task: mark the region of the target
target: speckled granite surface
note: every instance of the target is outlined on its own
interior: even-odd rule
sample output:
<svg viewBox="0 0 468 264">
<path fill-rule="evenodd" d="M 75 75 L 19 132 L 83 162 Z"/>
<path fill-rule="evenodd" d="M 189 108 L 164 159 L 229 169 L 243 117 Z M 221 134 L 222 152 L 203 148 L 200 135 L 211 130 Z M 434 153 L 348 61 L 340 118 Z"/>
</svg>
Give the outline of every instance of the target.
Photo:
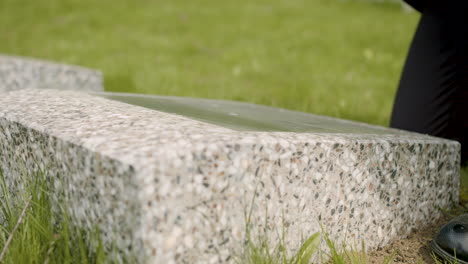
<svg viewBox="0 0 468 264">
<path fill-rule="evenodd" d="M 53 63 L 55 62 L 12 56 L 8 56 L 0 54 L 0 92 L 30 88 L 41 89 L 79 90 L 86 91 L 103 91 L 103 82 L 102 75 L 99 71 L 87 69 L 82 67 Z"/>
<path fill-rule="evenodd" d="M 82 226 L 91 227 L 93 223 L 100 223 L 105 235 L 105 241 L 115 240 L 120 249 L 139 256 L 142 263 L 232 263 L 239 246 L 243 242 L 245 226 L 245 211 L 252 208 L 251 226 L 253 231 L 267 229 L 273 238 L 281 232 L 283 223 L 287 226 L 286 244 L 296 249 L 303 238 L 319 230 L 320 222 L 339 243 L 345 236 L 348 242 L 364 240 L 369 250 L 384 245 L 396 238 L 407 234 L 413 228 L 433 221 L 440 215 L 436 207 L 446 207 L 458 199 L 459 179 L 459 143 L 417 134 L 389 132 L 378 134 L 303 133 L 238 131 L 178 116 L 75 92 L 47 90 L 22 90 L 16 92 L 2 93 L 0 97 L 0 165 L 12 187 L 25 169 L 30 173 L 38 169 L 44 169 L 49 177 L 55 178 L 56 199 L 64 199 L 70 212 Z"/>
</svg>

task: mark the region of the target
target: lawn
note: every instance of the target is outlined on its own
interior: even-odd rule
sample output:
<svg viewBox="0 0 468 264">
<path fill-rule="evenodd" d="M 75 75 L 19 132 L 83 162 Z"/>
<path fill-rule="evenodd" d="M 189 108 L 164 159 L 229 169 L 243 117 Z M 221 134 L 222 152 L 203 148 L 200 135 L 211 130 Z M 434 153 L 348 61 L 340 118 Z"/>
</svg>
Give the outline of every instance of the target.
<svg viewBox="0 0 468 264">
<path fill-rule="evenodd" d="M 100 69 L 104 72 L 106 89 L 113 91 L 228 99 L 252 102 L 383 125 L 388 124 L 392 103 L 404 58 L 419 16 L 416 12 L 404 12 L 398 3 L 377 3 L 361 0 L 346 1 L 342 0 L 204 0 L 195 1 L 179 0 L 54 0 L 41 1 L 26 0 L 0 0 L 0 53 L 14 54 L 43 58 Z"/>
</svg>

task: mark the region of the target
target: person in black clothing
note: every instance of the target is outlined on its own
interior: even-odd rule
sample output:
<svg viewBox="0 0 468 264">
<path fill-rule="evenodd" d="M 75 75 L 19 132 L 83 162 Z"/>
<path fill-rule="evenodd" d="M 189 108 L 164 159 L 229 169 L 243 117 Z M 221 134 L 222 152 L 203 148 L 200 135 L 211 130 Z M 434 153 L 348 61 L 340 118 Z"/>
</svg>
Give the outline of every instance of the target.
<svg viewBox="0 0 468 264">
<path fill-rule="evenodd" d="M 390 125 L 392 127 L 431 135 L 460 141 L 462 150 L 461 159 L 463 164 L 467 164 L 468 156 L 468 38 L 468 10 L 466 0 L 406 0 L 406 2 L 422 13 L 421 19 L 411 45 L 403 71 L 394 104 Z"/>
<path fill-rule="evenodd" d="M 394 104 L 390 126 L 396 128 L 412 131 L 455 140 L 461 143 L 461 163 L 466 165 L 468 157 L 468 26 L 468 10 L 466 0 L 404 0 L 419 11 L 422 15 L 408 54 L 401 78 Z M 431 243 L 431 247 L 434 253 L 445 260 L 454 261 L 456 257 L 458 262 L 468 264 L 468 214 L 464 214 L 444 225 Z"/>
</svg>

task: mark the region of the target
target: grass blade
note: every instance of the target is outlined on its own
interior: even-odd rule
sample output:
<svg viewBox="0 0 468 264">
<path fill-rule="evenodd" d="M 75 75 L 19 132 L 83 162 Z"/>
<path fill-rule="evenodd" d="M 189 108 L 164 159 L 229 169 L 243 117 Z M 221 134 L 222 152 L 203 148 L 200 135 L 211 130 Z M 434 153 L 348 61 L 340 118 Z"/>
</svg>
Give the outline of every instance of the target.
<svg viewBox="0 0 468 264">
<path fill-rule="evenodd" d="M 317 251 L 320 244 L 320 242 L 321 238 L 320 233 L 317 232 L 311 236 L 304 242 L 296 256 L 296 261 L 293 263 L 298 264 L 308 264 L 313 254 Z"/>
<path fill-rule="evenodd" d="M 9 236 L 2 251 L 0 255 L 0 261 L 1 263 L 7 251 L 12 240 L 14 235 L 22 221 L 25 215 L 27 210 L 29 207 L 30 202 L 32 198 L 32 196 L 30 196 L 30 197 L 26 203 L 22 212 L 15 226 Z"/>
</svg>

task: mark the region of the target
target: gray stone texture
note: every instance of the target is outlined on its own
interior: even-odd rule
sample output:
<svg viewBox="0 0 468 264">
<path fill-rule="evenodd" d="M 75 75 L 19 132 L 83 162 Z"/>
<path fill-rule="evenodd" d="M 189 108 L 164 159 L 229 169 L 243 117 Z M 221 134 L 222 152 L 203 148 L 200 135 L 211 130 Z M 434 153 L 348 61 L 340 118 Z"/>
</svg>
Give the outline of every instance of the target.
<svg viewBox="0 0 468 264">
<path fill-rule="evenodd" d="M 5 91 L 33 88 L 38 89 L 52 89 L 69 90 L 92 91 L 103 91 L 103 81 L 101 72 L 94 70 L 87 69 L 82 67 L 59 64 L 47 61 L 13 56 L 0 55 L 0 92 Z"/>
<path fill-rule="evenodd" d="M 297 248 L 304 238 L 320 230 L 320 223 L 338 244 L 344 239 L 349 243 L 364 241 L 368 250 L 383 246 L 417 228 L 435 221 L 440 215 L 438 207 L 445 208 L 458 200 L 460 145 L 456 142 L 413 133 L 389 131 L 377 134 L 265 132 L 238 131 L 171 114 L 71 91 L 25 89 L 20 91 L 0 93 L 0 164 L 10 187 L 19 188 L 21 175 L 31 175 L 40 169 L 54 180 L 54 201 L 64 200 L 76 223 L 88 229 L 99 222 L 107 244 L 114 240 L 121 250 L 138 256 L 142 263 L 232 263 L 245 235 L 245 212 L 253 211 L 249 223 L 254 232 L 267 229 L 273 242 L 283 227 L 287 226 L 286 245 L 293 249 Z"/>
</svg>

